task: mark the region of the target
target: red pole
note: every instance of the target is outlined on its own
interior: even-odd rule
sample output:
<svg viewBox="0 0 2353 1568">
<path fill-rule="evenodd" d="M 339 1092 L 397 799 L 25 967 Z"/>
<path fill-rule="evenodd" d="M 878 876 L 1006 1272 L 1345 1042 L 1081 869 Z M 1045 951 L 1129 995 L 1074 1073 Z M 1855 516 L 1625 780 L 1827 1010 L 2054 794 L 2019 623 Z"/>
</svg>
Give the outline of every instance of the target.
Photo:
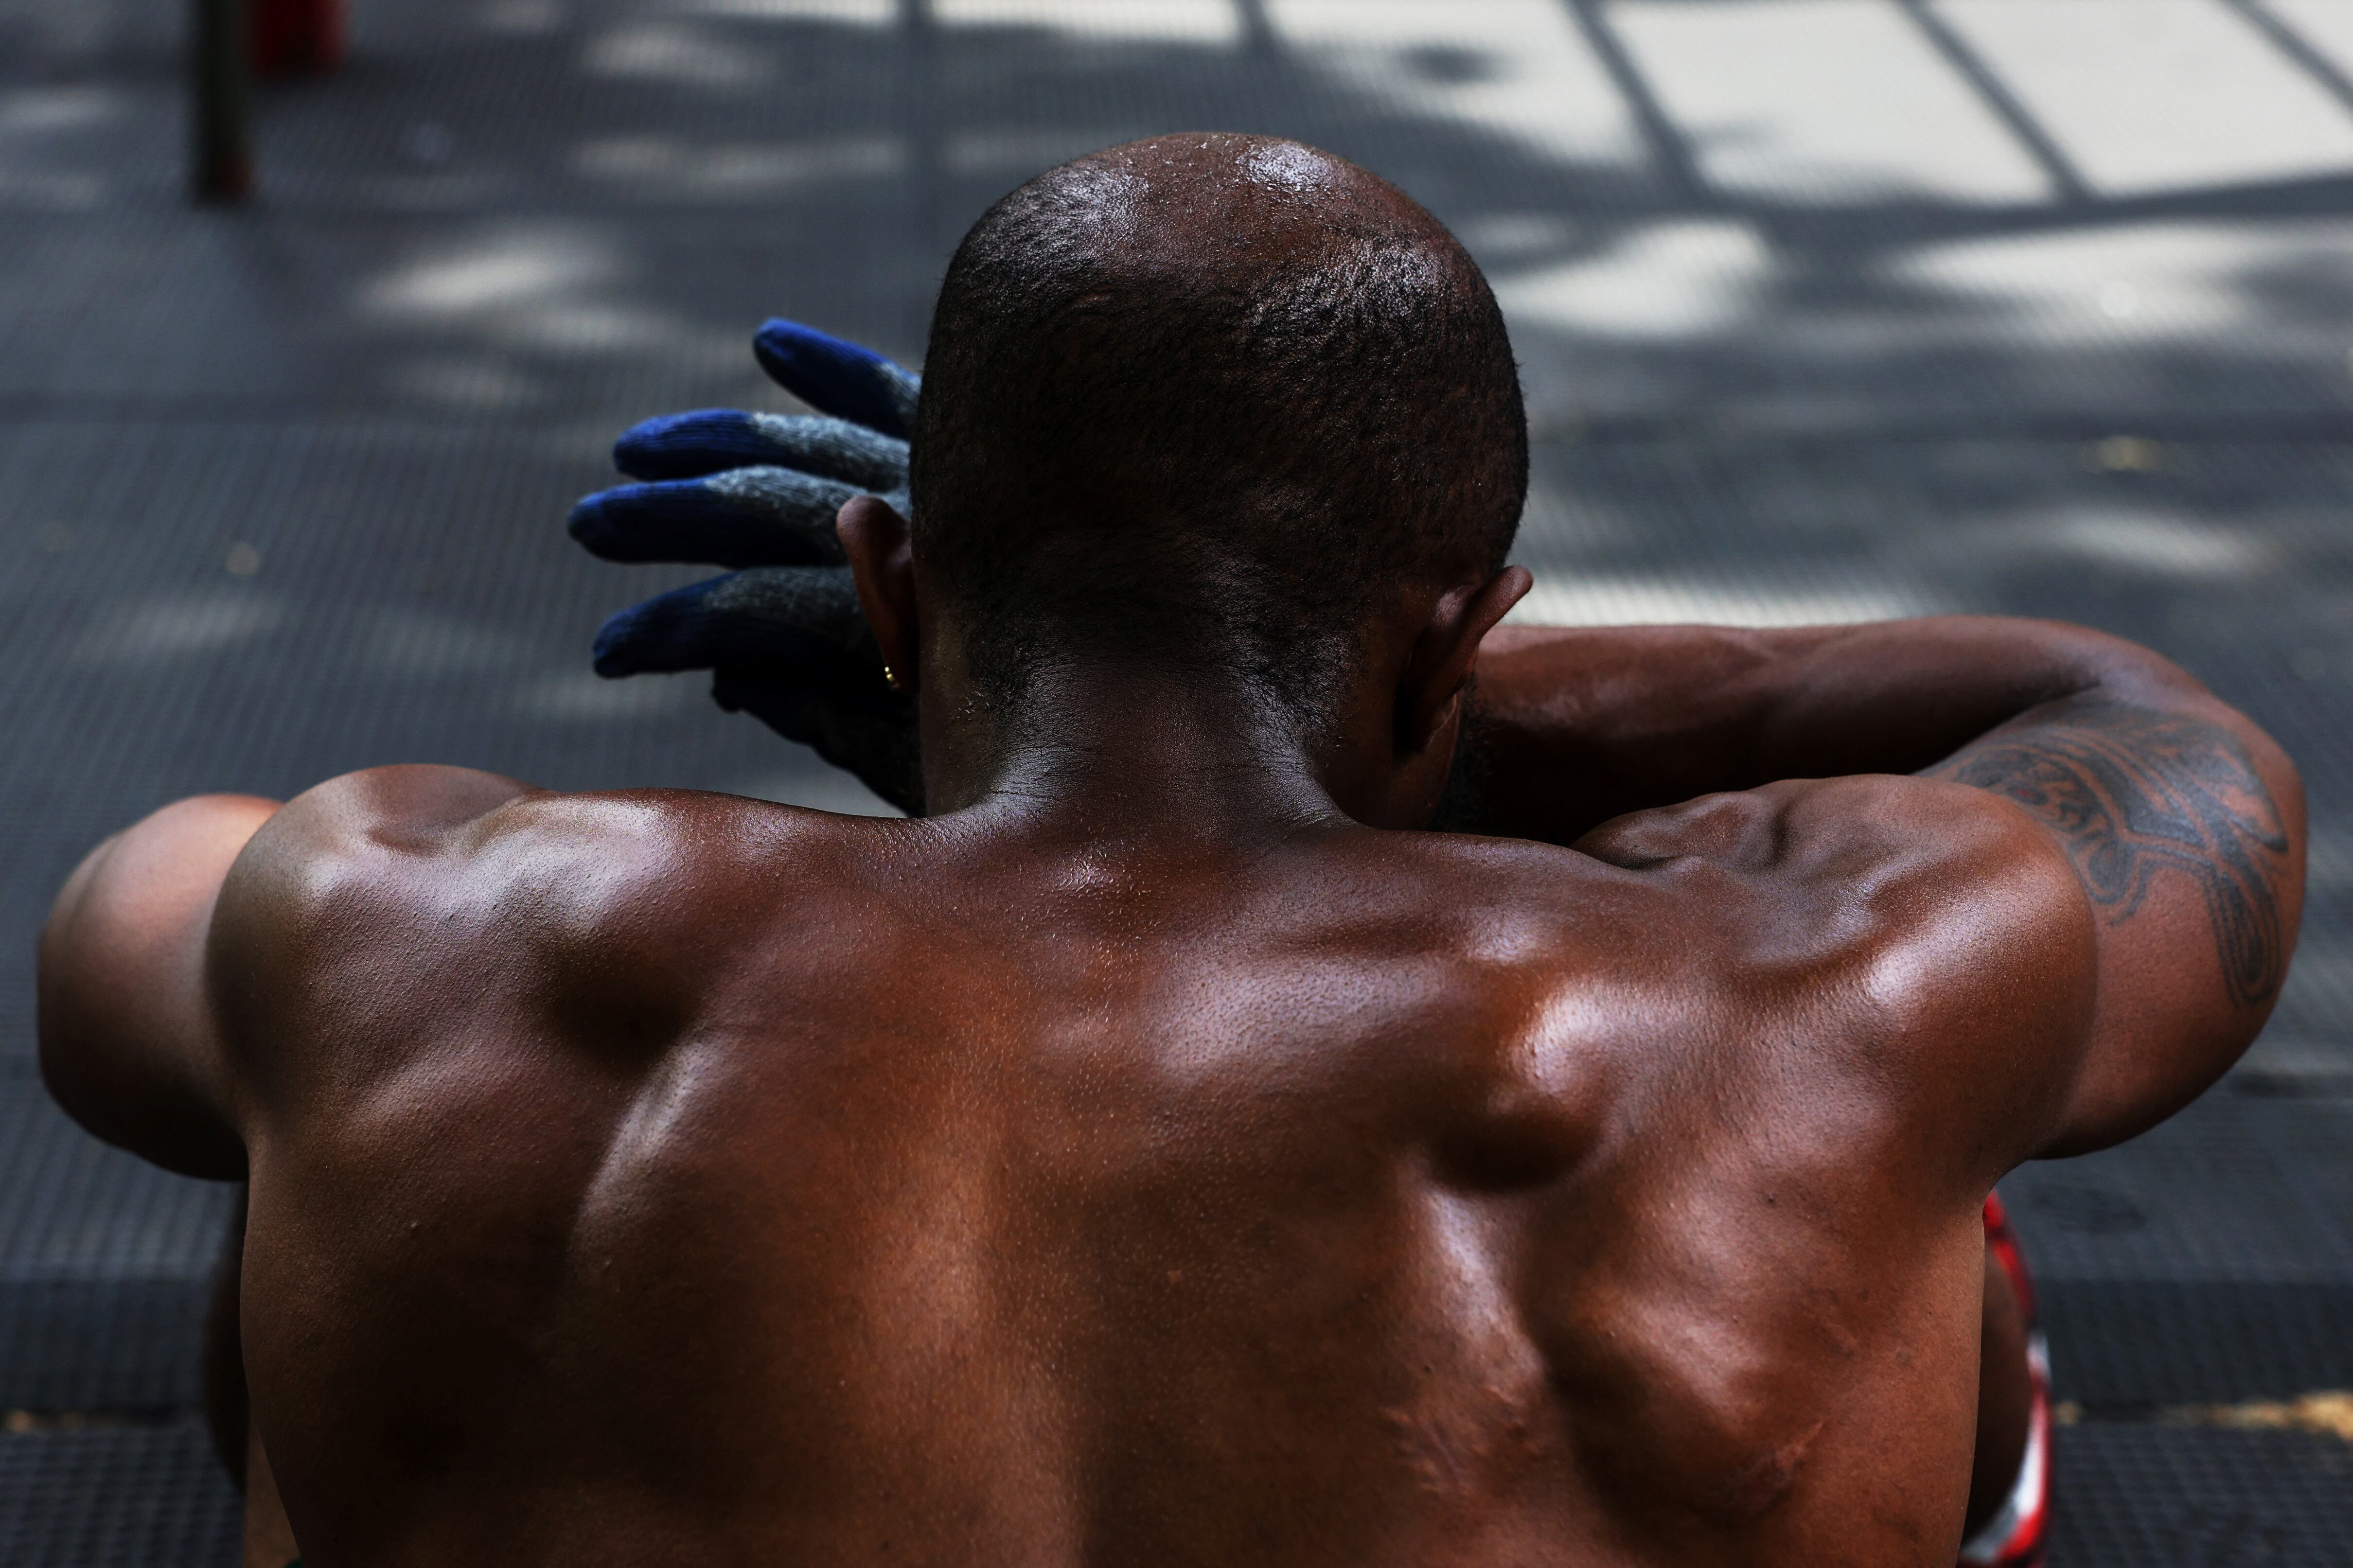
<svg viewBox="0 0 2353 1568">
<path fill-rule="evenodd" d="M 344 55 L 346 25 L 344 0 L 249 0 L 250 68 L 256 79 L 265 80 L 331 74 L 339 67 Z"/>
<path fill-rule="evenodd" d="M 192 184 L 196 200 L 208 203 L 237 203 L 248 195 L 252 182 L 247 15 L 244 0 L 195 0 L 190 44 L 192 72 Z"/>
</svg>

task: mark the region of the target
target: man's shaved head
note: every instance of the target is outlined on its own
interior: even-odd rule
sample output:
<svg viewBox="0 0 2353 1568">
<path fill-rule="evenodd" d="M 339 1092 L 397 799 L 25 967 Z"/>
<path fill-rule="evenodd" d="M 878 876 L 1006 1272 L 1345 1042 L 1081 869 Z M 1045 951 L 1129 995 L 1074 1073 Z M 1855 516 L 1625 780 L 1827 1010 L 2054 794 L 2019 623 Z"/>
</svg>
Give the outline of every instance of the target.
<svg viewBox="0 0 2353 1568">
<path fill-rule="evenodd" d="M 1479 269 L 1438 220 L 1394 187 L 1352 164 L 1294 142 L 1228 134 L 1184 134 L 1126 144 L 1051 169 L 997 203 L 965 237 L 946 274 L 932 331 L 912 476 L 917 546 L 944 587 L 983 688 L 1009 700 L 1041 661 L 1078 654 L 1213 661 L 1233 667 L 1305 720 L 1320 713 L 1353 658 L 1367 615 L 1408 580 L 1439 585 L 1502 567 L 1525 497 L 1527 447 L 1520 391 L 1502 319 Z"/>
</svg>

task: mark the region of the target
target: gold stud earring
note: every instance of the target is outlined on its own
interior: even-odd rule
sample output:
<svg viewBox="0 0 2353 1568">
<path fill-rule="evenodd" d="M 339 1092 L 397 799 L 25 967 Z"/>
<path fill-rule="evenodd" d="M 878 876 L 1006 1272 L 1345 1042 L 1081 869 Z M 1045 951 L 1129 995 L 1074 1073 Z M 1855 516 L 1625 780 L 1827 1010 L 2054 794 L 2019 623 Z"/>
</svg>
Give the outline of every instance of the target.
<svg viewBox="0 0 2353 1568">
<path fill-rule="evenodd" d="M 886 663 L 882 668 L 883 677 L 887 687 L 893 691 L 903 690 L 903 683 L 893 668 Z"/>
</svg>

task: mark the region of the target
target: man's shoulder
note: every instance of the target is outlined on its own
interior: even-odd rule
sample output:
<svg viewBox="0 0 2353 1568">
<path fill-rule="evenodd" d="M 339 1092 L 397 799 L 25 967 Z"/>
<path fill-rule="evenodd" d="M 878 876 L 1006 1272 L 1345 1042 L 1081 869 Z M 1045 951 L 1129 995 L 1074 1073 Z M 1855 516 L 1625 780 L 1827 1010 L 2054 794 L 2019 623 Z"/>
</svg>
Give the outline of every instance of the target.
<svg viewBox="0 0 2353 1568">
<path fill-rule="evenodd" d="M 851 840 L 884 837 L 890 826 L 725 795 L 681 790 L 563 793 L 537 790 L 495 774 L 454 767 L 403 766 L 366 770 L 330 780 L 290 802 L 256 837 L 229 879 L 222 907 L 223 939 L 292 937 L 315 958 L 356 945 L 381 948 L 402 933 L 438 944 L 497 934 L 501 945 L 596 942 L 685 917 L 709 950 L 765 915 L 789 917 L 797 908 L 843 896 L 845 877 L 862 858 Z"/>
<path fill-rule="evenodd" d="M 1622 925 L 1629 940 L 1699 959 L 1746 964 L 1869 954 L 1993 926 L 2074 929 L 2085 920 L 2080 884 L 2067 858 L 2013 802 L 1948 782 L 1904 776 L 1859 775 L 1776 783 L 1630 814 L 1599 826 L 1568 847 L 1471 838 L 1434 853 L 1482 873 L 1493 898 L 1551 911 L 1586 938 Z M 1445 845 L 1445 836 L 1423 836 L 1430 846 Z"/>
<path fill-rule="evenodd" d="M 1429 909 L 1453 945 L 1508 972 L 1525 994 L 1576 999 L 1559 1011 L 1607 1034 L 1627 1026 L 1656 1040 L 1669 1036 L 1784 1037 L 1810 1054 L 1856 1048 L 1875 1072 L 1894 1049 L 1923 1069 L 1938 1060 L 1964 1069 L 1997 1040 L 2010 1048 L 2078 1016 L 2090 1002 L 2089 919 L 2073 867 L 2010 802 L 1938 781 L 1878 775 L 1779 784 L 1620 817 L 1567 847 L 1449 835 L 1391 836 L 1415 905 Z"/>
</svg>

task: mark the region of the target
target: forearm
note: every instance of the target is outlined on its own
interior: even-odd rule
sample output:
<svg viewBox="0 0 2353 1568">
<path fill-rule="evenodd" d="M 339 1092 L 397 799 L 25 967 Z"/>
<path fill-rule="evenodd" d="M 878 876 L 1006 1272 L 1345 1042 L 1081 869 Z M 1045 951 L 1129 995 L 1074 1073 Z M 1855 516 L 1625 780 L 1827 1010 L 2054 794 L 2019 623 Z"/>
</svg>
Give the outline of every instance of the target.
<svg viewBox="0 0 2353 1568">
<path fill-rule="evenodd" d="M 2057 623 L 1958 616 L 1856 626 L 1758 631 L 1713 627 L 1504 628 L 1491 636 L 1479 658 L 1476 726 L 1481 830 L 1563 843 L 1622 813 L 1784 779 L 1918 772 L 2042 703 L 2104 689 L 2146 693 L 2197 687 L 2155 654 L 2102 634 Z"/>
</svg>

